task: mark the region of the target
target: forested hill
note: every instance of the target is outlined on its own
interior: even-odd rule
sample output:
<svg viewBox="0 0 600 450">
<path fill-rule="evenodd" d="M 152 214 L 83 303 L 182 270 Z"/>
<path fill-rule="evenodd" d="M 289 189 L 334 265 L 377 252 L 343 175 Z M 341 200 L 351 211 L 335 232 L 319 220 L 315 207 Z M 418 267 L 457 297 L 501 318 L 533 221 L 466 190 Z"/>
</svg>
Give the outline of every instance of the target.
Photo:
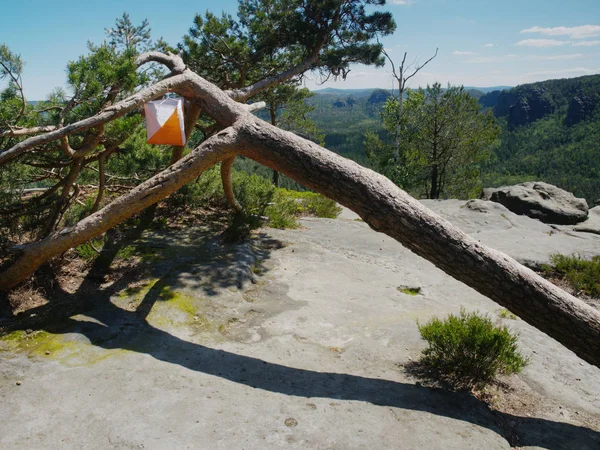
<svg viewBox="0 0 600 450">
<path fill-rule="evenodd" d="M 380 116 L 381 109 L 386 100 L 391 94 L 391 90 L 377 89 L 343 89 L 327 88 L 315 91 L 316 95 L 307 101 L 316 109 L 309 115 L 325 134 L 325 147 L 364 165 L 369 165 L 363 144 L 365 131 L 373 131 L 384 134 Z M 493 91 L 499 92 L 504 87 L 491 87 L 487 88 L 473 87 L 465 87 L 473 97 L 478 99 Z"/>
<path fill-rule="evenodd" d="M 570 79 L 552 80 L 518 86 L 509 90 L 490 92 L 479 99 L 483 107 L 491 108 L 502 124 L 502 132 L 499 147 L 495 150 L 496 158 L 484 169 L 484 184 L 489 185 L 509 184 L 529 180 L 542 180 L 559 186 L 587 199 L 592 204 L 600 198 L 600 74 Z"/>
<path fill-rule="evenodd" d="M 484 107 L 492 107 L 496 116 L 506 118 L 508 126 L 512 129 L 522 125 L 526 125 L 553 114 L 563 114 L 567 125 L 572 125 L 592 117 L 597 105 L 600 104 L 600 75 L 594 75 L 576 78 L 552 80 L 530 84 L 521 85 L 508 90 L 497 90 L 483 95 L 479 100 Z"/>
<path fill-rule="evenodd" d="M 485 187 L 536 180 L 545 181 L 559 186 L 587 199 L 591 205 L 600 198 L 600 74 L 570 79 L 551 80 L 504 89 L 500 88 L 466 88 L 473 97 L 477 98 L 484 109 L 492 108 L 502 127 L 500 142 L 491 161 L 483 169 Z M 380 121 L 380 110 L 391 91 L 379 89 L 343 90 L 339 89 L 323 89 L 308 101 L 316 107 L 310 116 L 325 133 L 325 144 L 327 148 L 368 166 L 363 143 L 365 131 L 370 130 L 384 134 Z"/>
</svg>

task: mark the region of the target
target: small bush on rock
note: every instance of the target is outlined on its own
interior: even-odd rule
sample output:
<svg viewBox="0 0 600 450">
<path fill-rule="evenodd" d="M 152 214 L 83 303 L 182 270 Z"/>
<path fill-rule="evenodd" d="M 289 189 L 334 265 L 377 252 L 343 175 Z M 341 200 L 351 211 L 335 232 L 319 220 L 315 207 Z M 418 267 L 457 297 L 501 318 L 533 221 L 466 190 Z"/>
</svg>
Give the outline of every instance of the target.
<svg viewBox="0 0 600 450">
<path fill-rule="evenodd" d="M 302 192 L 280 188 L 276 190 L 273 202 L 267 209 L 265 213 L 269 218 L 269 223 L 272 228 L 296 228 L 298 225 L 296 218 L 301 215 L 309 215 L 322 218 L 335 218 L 340 214 L 342 209 L 338 206 L 336 202 L 320 194 L 306 191 Z"/>
<path fill-rule="evenodd" d="M 276 192 L 273 203 L 266 209 L 265 213 L 269 218 L 269 225 L 274 228 L 278 228 L 282 229 L 287 228 L 297 228 L 298 226 L 296 219 L 298 212 L 298 203 L 292 198 L 286 197 L 284 190 L 278 190 Z"/>
<path fill-rule="evenodd" d="M 551 260 L 555 267 L 553 268 L 545 266 L 544 271 L 551 274 L 554 271 L 566 279 L 572 288 L 576 291 L 594 297 L 600 297 L 600 256 L 593 256 L 591 260 L 587 260 L 578 255 L 570 255 L 570 256 L 558 254 L 551 255 Z"/>
<path fill-rule="evenodd" d="M 423 350 L 423 356 L 420 362 L 422 369 L 435 378 L 448 383 L 453 386 L 459 388 L 481 387 L 493 380 L 499 374 L 507 374 L 518 373 L 528 362 L 517 349 L 517 336 L 510 333 L 507 326 L 495 326 L 489 316 L 482 316 L 476 313 L 470 313 L 462 309 L 459 315 L 451 315 L 443 321 L 436 317 L 423 325 L 418 325 L 422 338 L 428 342 L 429 346 Z"/>
</svg>

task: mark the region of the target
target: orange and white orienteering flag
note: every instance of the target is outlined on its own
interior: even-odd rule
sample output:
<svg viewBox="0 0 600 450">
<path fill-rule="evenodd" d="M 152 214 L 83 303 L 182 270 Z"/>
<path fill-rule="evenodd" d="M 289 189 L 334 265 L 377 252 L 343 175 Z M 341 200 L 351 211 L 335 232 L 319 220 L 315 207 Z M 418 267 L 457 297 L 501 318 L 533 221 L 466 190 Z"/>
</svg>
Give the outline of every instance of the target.
<svg viewBox="0 0 600 450">
<path fill-rule="evenodd" d="M 150 144 L 158 144 L 180 146 L 184 146 L 186 141 L 183 111 L 183 99 L 166 98 L 166 99 L 149 102 L 144 105 L 146 121 L 147 135 L 147 142 Z"/>
</svg>

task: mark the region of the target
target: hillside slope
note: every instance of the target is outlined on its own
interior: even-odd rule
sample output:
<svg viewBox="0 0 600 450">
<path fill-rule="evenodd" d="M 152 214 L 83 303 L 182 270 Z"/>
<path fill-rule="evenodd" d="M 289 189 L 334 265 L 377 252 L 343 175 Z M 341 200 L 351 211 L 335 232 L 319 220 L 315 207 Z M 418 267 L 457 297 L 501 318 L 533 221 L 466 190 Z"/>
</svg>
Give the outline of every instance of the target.
<svg viewBox="0 0 600 450">
<path fill-rule="evenodd" d="M 578 78 L 553 80 L 518 86 L 511 89 L 493 90 L 478 88 L 470 88 L 469 93 L 479 101 L 483 109 L 492 108 L 502 127 L 499 145 L 494 151 L 494 158 L 483 168 L 484 186 L 489 187 L 528 181 L 545 181 L 572 192 L 577 196 L 586 198 L 592 206 L 600 197 L 600 74 Z M 353 90 L 325 89 L 309 100 L 316 108 L 310 116 L 324 132 L 326 148 L 368 166 L 363 140 L 365 131 L 376 131 L 383 139 L 387 137 L 380 123 L 380 111 L 390 90 Z"/>
<path fill-rule="evenodd" d="M 600 75 L 570 79 L 554 80 L 518 86 L 507 91 L 493 92 L 481 97 L 480 102 L 484 107 L 491 107 L 503 126 L 500 143 L 495 153 L 497 157 L 484 170 L 485 186 L 493 186 L 531 180 L 545 181 L 572 192 L 577 196 L 586 198 L 591 205 L 600 198 Z"/>
</svg>

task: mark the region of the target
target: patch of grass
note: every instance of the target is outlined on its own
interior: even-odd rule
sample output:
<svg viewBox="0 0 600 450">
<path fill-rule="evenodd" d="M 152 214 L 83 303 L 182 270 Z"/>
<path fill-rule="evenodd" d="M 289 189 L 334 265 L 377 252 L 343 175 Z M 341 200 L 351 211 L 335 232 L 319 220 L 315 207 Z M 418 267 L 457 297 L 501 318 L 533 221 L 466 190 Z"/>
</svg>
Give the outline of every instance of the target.
<svg viewBox="0 0 600 450">
<path fill-rule="evenodd" d="M 136 286 L 129 286 L 123 290 L 119 293 L 119 297 L 122 298 L 134 297 L 134 300 L 138 302 L 142 301 L 146 295 L 154 286 L 159 280 L 158 278 L 154 278 L 148 280 L 143 284 Z"/>
<path fill-rule="evenodd" d="M 99 239 L 93 239 L 87 242 L 76 247 L 75 250 L 79 257 L 86 261 L 88 264 L 94 261 L 98 256 L 104 244 L 104 237 Z"/>
<path fill-rule="evenodd" d="M 169 221 L 167 217 L 157 217 L 153 220 L 152 225 L 154 229 L 160 230 L 164 230 L 168 229 L 169 223 Z"/>
<path fill-rule="evenodd" d="M 551 255 L 551 260 L 554 267 L 543 266 L 543 271 L 549 274 L 556 273 L 563 277 L 575 291 L 594 297 L 600 297 L 600 256 L 595 256 L 588 260 L 584 259 L 579 255 L 570 255 L 570 256 L 558 254 Z"/>
<path fill-rule="evenodd" d="M 7 344 L 10 349 L 28 352 L 29 354 L 37 356 L 47 356 L 71 350 L 75 348 L 77 343 L 72 341 L 64 340 L 60 334 L 54 334 L 41 330 L 30 332 L 19 330 L 3 336 L 0 340 Z"/>
<path fill-rule="evenodd" d="M 274 203 L 266 209 L 265 213 L 269 218 L 269 225 L 274 228 L 278 228 L 282 229 L 287 228 L 297 228 L 298 224 L 296 219 L 298 212 L 298 204 L 294 199 L 285 197 L 285 195 L 278 192 L 276 194 Z"/>
<path fill-rule="evenodd" d="M 136 255 L 137 250 L 135 246 L 133 245 L 128 245 L 121 248 L 117 251 L 116 258 L 126 260 L 131 258 Z"/>
<path fill-rule="evenodd" d="M 516 320 L 519 318 L 518 317 L 507 309 L 504 308 L 499 311 L 498 314 L 499 317 L 505 319 Z"/>
<path fill-rule="evenodd" d="M 415 296 L 420 294 L 421 292 L 421 287 L 400 286 L 396 288 L 398 291 L 403 293 L 407 295 Z"/>
<path fill-rule="evenodd" d="M 277 194 L 286 198 L 294 199 L 298 205 L 298 213 L 311 215 L 316 217 L 325 218 L 336 218 L 341 213 L 342 209 L 338 206 L 336 202 L 320 194 L 308 191 L 301 192 L 285 189 L 278 189 Z"/>
<path fill-rule="evenodd" d="M 168 305 L 174 307 L 189 316 L 195 316 L 197 313 L 197 309 L 194 298 L 179 291 L 176 291 L 165 285 L 161 290 L 159 296 L 160 299 L 167 302 Z"/>
<path fill-rule="evenodd" d="M 494 325 L 490 317 L 468 312 L 462 309 L 459 315 L 451 315 L 445 319 L 434 318 L 423 325 L 417 324 L 421 335 L 429 344 L 423 351 L 423 356 L 420 363 L 434 378 L 448 383 L 455 388 L 481 387 L 492 381 L 498 374 L 510 374 L 520 372 L 529 361 L 517 349 L 517 336 L 510 333 L 507 327 Z"/>
<path fill-rule="evenodd" d="M 265 213 L 269 218 L 269 226 L 276 228 L 297 228 L 298 224 L 296 220 L 299 215 L 308 215 L 323 218 L 335 218 L 340 214 L 342 209 L 332 200 L 320 194 L 306 191 L 302 192 L 280 188 L 276 190 L 272 204 L 266 209 Z"/>
<path fill-rule="evenodd" d="M 81 220 L 86 217 L 91 213 L 93 206 L 95 202 L 95 196 L 93 195 L 86 198 L 83 204 L 75 203 L 69 208 L 64 217 L 64 226 L 71 226 L 75 224 Z"/>
</svg>

